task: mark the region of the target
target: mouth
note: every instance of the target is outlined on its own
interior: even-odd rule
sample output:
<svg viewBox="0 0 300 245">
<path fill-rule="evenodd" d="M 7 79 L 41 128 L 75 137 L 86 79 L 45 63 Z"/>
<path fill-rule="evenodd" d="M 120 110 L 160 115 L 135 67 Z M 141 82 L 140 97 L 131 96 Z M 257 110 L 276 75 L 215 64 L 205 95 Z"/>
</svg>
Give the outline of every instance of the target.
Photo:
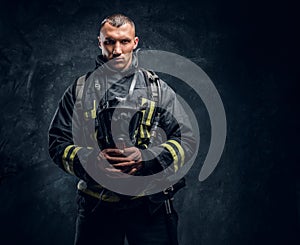
<svg viewBox="0 0 300 245">
<path fill-rule="evenodd" d="M 113 61 L 116 62 L 120 62 L 124 61 L 124 59 L 120 57 L 113 58 Z"/>
</svg>

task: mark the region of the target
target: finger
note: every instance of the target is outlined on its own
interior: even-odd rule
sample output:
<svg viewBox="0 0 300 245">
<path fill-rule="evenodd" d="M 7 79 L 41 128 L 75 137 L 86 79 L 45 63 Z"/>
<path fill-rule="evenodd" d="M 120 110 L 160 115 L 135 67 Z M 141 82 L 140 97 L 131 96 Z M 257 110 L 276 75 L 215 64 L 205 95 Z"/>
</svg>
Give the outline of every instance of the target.
<svg viewBox="0 0 300 245">
<path fill-rule="evenodd" d="M 119 163 L 124 162 L 128 162 L 133 160 L 127 157 L 116 157 L 108 156 L 107 155 L 106 160 L 113 162 L 119 162 L 117 163 L 121 162 Z"/>
<path fill-rule="evenodd" d="M 123 172 L 119 169 L 113 168 L 105 168 L 105 170 L 111 173 L 118 173 Z"/>
<path fill-rule="evenodd" d="M 131 147 L 129 148 L 125 148 L 124 151 L 124 155 L 125 155 L 129 158 L 133 160 L 137 160 L 141 159 L 141 154 L 140 150 L 135 147 Z"/>
<path fill-rule="evenodd" d="M 104 155 L 115 155 L 119 156 L 117 155 L 122 155 L 124 151 L 116 148 L 107 148 L 109 149 L 105 149 L 102 151 L 100 152 Z"/>
<path fill-rule="evenodd" d="M 98 157 L 103 160 L 105 160 L 109 155 L 105 152 L 103 151 L 99 153 Z"/>
<path fill-rule="evenodd" d="M 119 153 L 120 151 L 120 149 L 116 148 L 109 148 L 102 150 L 102 152 L 109 153 Z"/>
<path fill-rule="evenodd" d="M 124 152 L 127 153 L 135 152 L 137 148 L 135 147 L 127 147 L 129 148 L 124 148 Z"/>
<path fill-rule="evenodd" d="M 121 154 L 114 154 L 119 152 L 119 150 L 115 151 L 115 149 L 112 149 L 108 151 L 110 152 L 106 151 L 109 149 L 105 149 L 107 150 L 104 150 L 99 153 L 99 157 L 102 159 L 113 160 L 113 161 L 117 159 L 119 159 L 123 161 L 125 160 L 120 158 L 128 158 L 125 155 Z"/>
<path fill-rule="evenodd" d="M 141 156 L 140 152 L 135 152 L 130 155 L 126 157 L 128 157 L 128 158 L 136 161 L 139 160 L 141 160 Z"/>
<path fill-rule="evenodd" d="M 126 167 L 122 167 L 122 170 L 123 172 L 128 174 L 131 173 L 132 170 L 135 169 L 137 169 L 132 172 L 133 173 L 141 169 L 142 167 L 142 162 L 135 162 L 135 163 L 131 165 Z"/>
<path fill-rule="evenodd" d="M 137 164 L 136 163 L 135 161 L 127 161 L 129 162 L 124 162 L 120 163 L 112 164 L 112 166 L 117 167 L 131 167 Z"/>
<path fill-rule="evenodd" d="M 140 152 L 138 148 L 134 147 L 128 147 L 130 148 L 125 148 L 124 150 L 124 154 L 129 155 L 133 153 L 139 152 L 138 153 Z"/>
<path fill-rule="evenodd" d="M 137 172 L 138 169 L 136 168 L 132 168 L 130 172 L 127 174 L 132 175 Z"/>
</svg>

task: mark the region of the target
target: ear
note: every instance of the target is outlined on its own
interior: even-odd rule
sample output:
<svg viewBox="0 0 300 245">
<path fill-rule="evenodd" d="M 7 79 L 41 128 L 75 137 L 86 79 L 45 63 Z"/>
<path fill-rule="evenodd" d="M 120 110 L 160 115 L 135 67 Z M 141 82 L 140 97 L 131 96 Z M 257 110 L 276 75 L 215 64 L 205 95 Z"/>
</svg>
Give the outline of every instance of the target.
<svg viewBox="0 0 300 245">
<path fill-rule="evenodd" d="M 135 50 L 138 45 L 139 39 L 140 38 L 136 37 L 134 39 L 134 48 Z"/>
<path fill-rule="evenodd" d="M 101 39 L 99 35 L 98 38 L 98 46 L 101 50 L 102 48 L 101 43 Z"/>
</svg>

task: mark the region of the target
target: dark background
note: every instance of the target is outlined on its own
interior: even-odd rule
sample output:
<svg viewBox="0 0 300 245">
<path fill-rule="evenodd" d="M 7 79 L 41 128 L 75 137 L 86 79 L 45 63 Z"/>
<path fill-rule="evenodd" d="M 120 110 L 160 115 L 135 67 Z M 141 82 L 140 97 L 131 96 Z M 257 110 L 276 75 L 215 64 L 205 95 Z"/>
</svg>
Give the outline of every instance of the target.
<svg viewBox="0 0 300 245">
<path fill-rule="evenodd" d="M 188 187 L 177 195 L 176 206 L 180 216 L 179 237 L 181 244 L 223 245 L 228 244 L 299 244 L 299 206 L 300 196 L 298 158 L 298 119 L 297 52 L 296 7 L 287 1 L 223 1 L 219 0 L 191 1 L 154 1 L 112 0 L 94 1 L 29 0 L 0 1 L 0 108 L 1 112 L 0 135 L 0 244 L 72 244 L 76 209 L 75 200 L 76 179 L 64 173 L 51 162 L 47 150 L 47 130 L 59 99 L 67 87 L 77 77 L 92 69 L 99 50 L 97 46 L 97 36 L 100 22 L 105 16 L 120 11 L 133 18 L 136 23 L 141 48 L 163 50 L 176 53 L 188 58 L 197 64 L 209 75 L 219 92 L 225 107 L 228 125 L 227 142 L 220 162 L 213 174 L 203 182 L 198 182 L 198 175 L 209 145 L 210 129 L 207 113 L 199 98 L 190 96 L 192 92 L 179 83 L 167 81 L 186 98 L 195 111 L 200 125 L 201 143 L 197 162 L 187 175 Z"/>
</svg>

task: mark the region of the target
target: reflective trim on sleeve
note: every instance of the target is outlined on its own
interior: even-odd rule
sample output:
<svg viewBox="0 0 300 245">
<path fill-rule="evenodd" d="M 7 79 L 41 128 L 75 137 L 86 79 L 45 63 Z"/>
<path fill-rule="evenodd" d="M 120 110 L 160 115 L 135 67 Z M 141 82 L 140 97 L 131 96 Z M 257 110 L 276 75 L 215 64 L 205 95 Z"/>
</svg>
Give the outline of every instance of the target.
<svg viewBox="0 0 300 245">
<path fill-rule="evenodd" d="M 185 158 L 185 154 L 183 149 L 179 142 L 175 140 L 169 140 L 166 142 L 169 142 L 175 145 L 179 152 L 181 157 L 180 166 L 182 167 L 184 164 Z"/>
<path fill-rule="evenodd" d="M 162 146 L 166 148 L 171 154 L 174 161 L 174 171 L 177 172 L 179 168 L 178 165 L 178 157 L 175 150 L 174 149 L 171 145 L 167 143 L 163 143 Z"/>
<path fill-rule="evenodd" d="M 69 173 L 75 175 L 75 173 L 73 167 L 73 162 L 75 157 L 77 153 L 82 147 L 76 147 L 72 152 L 69 158 L 69 162 L 68 160 L 67 163 L 68 169 L 67 169 Z"/>
<path fill-rule="evenodd" d="M 63 154 L 63 160 L 65 160 L 71 148 L 75 146 L 76 145 L 70 145 L 66 147 Z"/>
<path fill-rule="evenodd" d="M 62 159 L 63 166 L 66 171 L 72 174 L 75 174 L 73 173 L 75 172 L 71 171 L 69 164 L 69 160 L 68 162 L 67 157 L 69 153 L 70 149 L 75 147 L 75 145 L 70 145 L 66 147 L 63 154 Z M 73 166 L 72 169 L 73 170 Z"/>
<path fill-rule="evenodd" d="M 76 147 L 72 152 L 72 153 L 69 158 L 71 162 L 73 162 L 75 157 L 75 156 L 80 149 L 82 149 L 82 147 Z"/>
<path fill-rule="evenodd" d="M 74 145 L 70 145 L 66 147 L 63 154 L 62 161 L 64 168 L 67 172 L 73 175 L 75 175 L 75 173 L 73 167 L 73 162 L 75 157 L 77 153 L 82 147 L 78 147 Z"/>
</svg>

